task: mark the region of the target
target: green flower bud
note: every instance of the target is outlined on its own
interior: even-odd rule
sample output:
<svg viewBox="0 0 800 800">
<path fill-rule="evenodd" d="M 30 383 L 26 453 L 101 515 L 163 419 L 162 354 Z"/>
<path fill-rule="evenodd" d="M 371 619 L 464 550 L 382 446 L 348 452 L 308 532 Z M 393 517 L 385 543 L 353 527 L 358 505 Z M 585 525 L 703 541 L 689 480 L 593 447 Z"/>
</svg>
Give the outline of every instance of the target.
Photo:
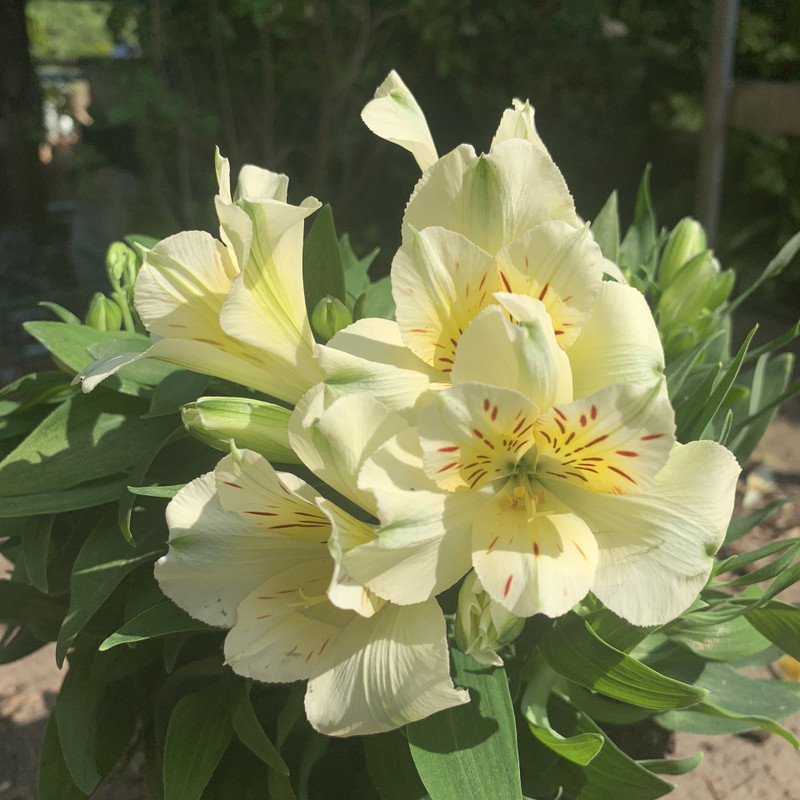
<svg viewBox="0 0 800 800">
<path fill-rule="evenodd" d="M 666 245 L 662 254 L 658 270 L 658 283 L 662 288 L 666 288 L 678 272 L 690 259 L 706 250 L 706 238 L 704 229 L 697 221 L 689 217 L 685 217 L 678 222 L 669 235 Z"/>
<path fill-rule="evenodd" d="M 85 318 L 85 324 L 99 331 L 117 331 L 121 329 L 123 316 L 122 311 L 117 303 L 111 299 L 98 292 L 91 299 Z"/>
<path fill-rule="evenodd" d="M 719 264 L 712 251 L 708 250 L 693 257 L 677 272 L 657 303 L 656 309 L 660 317 L 660 326 L 670 328 L 681 321 L 691 325 L 702 313 L 714 310 L 718 304 L 714 302 L 721 293 L 718 289 L 717 284 L 721 274 Z M 721 281 L 727 285 L 728 276 Z"/>
<path fill-rule="evenodd" d="M 230 451 L 230 442 L 234 442 L 238 448 L 254 450 L 272 461 L 283 463 L 301 463 L 299 459 L 290 446 L 288 435 L 288 422 L 291 414 L 290 410 L 268 402 L 243 398 L 219 397 L 204 397 L 181 407 L 182 420 L 189 433 L 210 446 L 223 451 Z"/>
<path fill-rule="evenodd" d="M 521 633 L 525 620 L 514 615 L 488 596 L 473 570 L 466 577 L 460 589 L 455 624 L 456 641 L 460 649 L 483 665 L 501 666 L 503 662 L 496 651 L 499 647 L 512 641 Z"/>
<path fill-rule="evenodd" d="M 106 270 L 111 285 L 115 288 L 121 285 L 132 286 L 135 280 L 137 272 L 137 257 L 134 251 L 125 243 L 117 241 L 112 243 L 109 247 L 106 256 Z"/>
<path fill-rule="evenodd" d="M 336 298 L 327 295 L 319 301 L 312 313 L 311 322 L 314 331 L 327 342 L 335 333 L 351 324 L 353 320 L 351 315 L 345 304 Z"/>
</svg>

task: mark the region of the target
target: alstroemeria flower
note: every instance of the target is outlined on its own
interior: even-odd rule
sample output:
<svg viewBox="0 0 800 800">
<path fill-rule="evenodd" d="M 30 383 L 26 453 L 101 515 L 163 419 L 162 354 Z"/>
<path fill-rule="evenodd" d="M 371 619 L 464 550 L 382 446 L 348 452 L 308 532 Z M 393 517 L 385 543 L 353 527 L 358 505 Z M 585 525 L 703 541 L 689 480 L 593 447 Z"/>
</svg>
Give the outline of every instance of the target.
<svg viewBox="0 0 800 800">
<path fill-rule="evenodd" d="M 336 565 L 326 542 L 332 530 L 328 514 L 350 517 L 293 475 L 275 472 L 266 460 L 251 451 L 239 451 L 222 460 L 214 471 L 186 485 L 168 505 L 169 551 L 156 565 L 156 576 L 164 592 L 190 614 L 213 625 L 230 628 L 225 640 L 226 662 L 240 675 L 268 682 L 308 681 L 305 704 L 309 721 L 318 731 L 336 736 L 361 735 L 389 730 L 468 700 L 467 692 L 455 689 L 451 681 L 444 617 L 435 599 L 403 607 L 376 600 L 366 616 L 334 604 L 331 589 Z"/>
<path fill-rule="evenodd" d="M 142 354 L 124 354 L 97 362 L 79 375 L 86 392 L 124 365 L 142 358 L 152 358 L 245 385 L 292 403 L 323 376 L 314 356 L 314 340 L 306 314 L 302 277 L 303 220 L 321 205 L 313 197 L 296 206 L 286 203 L 287 177 L 251 166 L 243 167 L 235 200 L 231 197 L 228 160 L 217 158 L 219 193 L 216 199 L 222 242 L 202 231 L 183 232 L 169 237 L 147 251 L 134 288 L 136 310 L 152 337 L 152 346 Z"/>
<path fill-rule="evenodd" d="M 523 324 L 513 324 L 499 308 L 487 308 L 475 319 L 458 350 L 453 371 L 454 386 L 435 393 L 419 414 L 418 444 L 408 442 L 409 432 L 399 434 L 365 462 L 358 485 L 375 493 L 378 503 L 400 507 L 419 491 L 412 483 L 421 469 L 446 497 L 438 502 L 451 519 L 460 519 L 459 508 L 469 503 L 471 532 L 465 537 L 462 524 L 451 530 L 443 513 L 437 538 L 434 523 L 416 535 L 407 528 L 399 538 L 389 531 L 349 554 L 350 573 L 391 602 L 414 602 L 443 587 L 418 580 L 420 552 L 435 560 L 443 552 L 469 550 L 472 566 L 488 594 L 516 616 L 564 614 L 590 590 L 619 615 L 638 625 L 664 623 L 688 607 L 705 581 L 729 521 L 739 467 L 730 452 L 710 441 L 675 445 L 673 412 L 662 386 L 650 379 L 641 383 L 608 383 L 594 374 L 584 381 L 592 393 L 575 399 L 568 377 L 575 374 L 556 340 L 540 301 L 506 294 L 499 299 Z M 380 575 L 392 574 L 396 588 L 381 586 Z M 428 570 L 449 573 L 448 565 L 439 561 Z"/>
</svg>

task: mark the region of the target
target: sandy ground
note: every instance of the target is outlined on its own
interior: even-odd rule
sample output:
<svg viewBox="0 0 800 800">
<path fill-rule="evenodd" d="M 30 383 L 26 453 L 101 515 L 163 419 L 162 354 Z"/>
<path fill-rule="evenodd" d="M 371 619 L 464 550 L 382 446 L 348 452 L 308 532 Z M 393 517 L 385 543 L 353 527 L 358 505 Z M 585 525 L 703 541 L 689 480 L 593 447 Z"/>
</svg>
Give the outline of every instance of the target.
<svg viewBox="0 0 800 800">
<path fill-rule="evenodd" d="M 677 733 L 672 740 L 672 756 L 678 758 L 702 751 L 705 756 L 700 766 L 688 775 L 668 778 L 679 785 L 668 797 L 672 800 L 800 800 L 800 754 L 782 739 L 774 735 L 711 737 Z M 36 796 L 36 777 L 38 753 L 45 721 L 64 675 L 55 666 L 52 645 L 16 663 L 0 667 L 0 800 L 34 800 Z M 795 496 L 800 488 L 800 415 L 796 413 L 776 420 L 760 445 L 756 460 L 762 466 L 749 479 L 750 499 L 758 505 L 779 497 Z M 758 547 L 774 539 L 800 535 L 800 500 L 786 505 L 768 521 L 738 543 L 737 551 Z M 94 795 L 99 800 L 146 800 L 130 771 Z M 796 585 L 780 597 L 788 601 L 800 602 L 800 585 Z M 800 739 L 800 719 L 799 715 L 783 723 Z"/>
</svg>

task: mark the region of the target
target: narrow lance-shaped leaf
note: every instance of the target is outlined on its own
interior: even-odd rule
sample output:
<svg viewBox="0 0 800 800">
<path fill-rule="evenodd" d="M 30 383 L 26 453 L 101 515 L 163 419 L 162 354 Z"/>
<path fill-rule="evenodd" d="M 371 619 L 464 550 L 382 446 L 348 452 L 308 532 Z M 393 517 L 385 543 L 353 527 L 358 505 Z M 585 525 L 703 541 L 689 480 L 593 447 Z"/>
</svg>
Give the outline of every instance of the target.
<svg viewBox="0 0 800 800">
<path fill-rule="evenodd" d="M 412 757 L 432 800 L 485 800 L 488 796 L 496 800 L 521 800 L 521 793 L 515 723 L 505 669 L 482 667 L 469 656 L 453 649 L 452 654 L 455 669 L 454 682 L 469 689 L 471 694 L 470 703 L 440 712 L 407 727 Z"/>
<path fill-rule="evenodd" d="M 588 624 L 574 612 L 569 612 L 548 630 L 539 642 L 539 651 L 550 667 L 563 676 L 586 687 L 626 702 L 649 708 L 675 708 L 693 705 L 706 697 L 707 691 L 664 676 L 633 658 L 610 646 L 597 636 Z"/>
</svg>

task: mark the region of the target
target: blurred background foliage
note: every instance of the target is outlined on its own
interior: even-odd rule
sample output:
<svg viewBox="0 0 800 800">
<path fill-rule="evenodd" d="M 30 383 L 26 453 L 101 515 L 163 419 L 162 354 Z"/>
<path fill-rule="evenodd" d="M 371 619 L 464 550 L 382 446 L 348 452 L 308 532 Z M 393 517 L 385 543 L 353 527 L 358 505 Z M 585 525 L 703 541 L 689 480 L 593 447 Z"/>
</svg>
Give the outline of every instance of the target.
<svg viewBox="0 0 800 800">
<path fill-rule="evenodd" d="M 502 110 L 514 95 L 533 101 L 541 135 L 564 174 L 582 215 L 592 219 L 613 187 L 620 190 L 620 209 L 631 212 L 637 184 L 646 164 L 653 161 L 652 183 L 660 223 L 670 225 L 692 210 L 712 3 L 708 0 L 678 0 L 658 4 L 641 0 L 513 0 L 492 6 L 478 0 L 66 0 L 28 0 L 27 9 L 31 53 L 39 65 L 76 59 L 90 83 L 92 123 L 70 153 L 70 168 L 80 192 L 92 191 L 92 174 L 105 165 L 135 178 L 135 185 L 125 187 L 127 229 L 162 237 L 184 228 L 213 228 L 213 147 L 218 144 L 236 168 L 247 161 L 289 174 L 294 201 L 312 193 L 334 207 L 338 231 L 350 231 L 357 253 L 381 246 L 373 270 L 385 273 L 399 239 L 399 219 L 419 171 L 410 156 L 369 134 L 358 113 L 390 68 L 398 69 L 425 111 L 441 154 L 465 140 L 486 149 Z M 724 266 L 757 272 L 800 225 L 800 143 L 787 135 L 729 130 L 718 254 Z M 742 0 L 735 71 L 738 77 L 800 81 L 800 5 L 794 0 Z M 800 304 L 800 266 L 785 272 L 778 292 Z M 104 183 L 93 190 L 101 199 L 115 188 Z"/>
</svg>

